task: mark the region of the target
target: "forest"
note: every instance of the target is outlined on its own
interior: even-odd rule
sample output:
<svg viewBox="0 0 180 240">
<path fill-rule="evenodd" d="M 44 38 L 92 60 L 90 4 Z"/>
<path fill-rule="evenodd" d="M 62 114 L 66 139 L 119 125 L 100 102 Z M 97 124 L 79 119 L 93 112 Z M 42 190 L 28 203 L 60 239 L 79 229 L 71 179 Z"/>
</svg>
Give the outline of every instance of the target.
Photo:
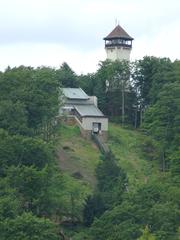
<svg viewBox="0 0 180 240">
<path fill-rule="evenodd" d="M 0 214 L 0 240 L 45 240 L 65 240 L 69 239 L 78 240 L 175 240 L 180 239 L 180 60 L 171 61 L 167 58 L 158 58 L 151 56 L 147 56 L 134 62 L 118 61 L 112 62 L 107 60 L 99 63 L 98 70 L 94 73 L 77 75 L 66 62 L 57 69 L 45 66 L 34 68 L 29 66 L 9 67 L 4 71 L 0 73 Z M 61 170 L 57 160 L 57 150 L 61 140 L 61 136 L 66 133 L 62 122 L 58 115 L 60 105 L 61 87 L 80 87 L 90 96 L 95 95 L 98 99 L 98 106 L 111 122 L 124 129 L 130 129 L 148 137 L 148 141 L 144 142 L 143 147 L 146 161 L 156 163 L 157 175 L 138 185 L 130 187 L 128 173 L 118 163 L 117 156 L 111 151 L 105 155 L 101 154 L 100 159 L 95 169 L 96 177 L 96 186 L 92 188 L 81 180 Z M 127 153 L 126 159 L 127 163 L 129 156 Z M 113 141 L 118 142 L 118 138 Z"/>
</svg>

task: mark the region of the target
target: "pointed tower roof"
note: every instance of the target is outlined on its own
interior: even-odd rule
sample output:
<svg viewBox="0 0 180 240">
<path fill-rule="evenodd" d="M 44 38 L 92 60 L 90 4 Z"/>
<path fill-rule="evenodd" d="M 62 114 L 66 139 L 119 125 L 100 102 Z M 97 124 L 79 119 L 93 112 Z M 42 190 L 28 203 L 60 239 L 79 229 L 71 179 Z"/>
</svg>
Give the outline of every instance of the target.
<svg viewBox="0 0 180 240">
<path fill-rule="evenodd" d="M 120 25 L 117 25 L 113 30 L 108 36 L 103 39 L 105 40 L 109 40 L 114 39 L 121 38 L 129 40 L 133 40 L 134 39 L 130 36 L 128 34 Z"/>
</svg>

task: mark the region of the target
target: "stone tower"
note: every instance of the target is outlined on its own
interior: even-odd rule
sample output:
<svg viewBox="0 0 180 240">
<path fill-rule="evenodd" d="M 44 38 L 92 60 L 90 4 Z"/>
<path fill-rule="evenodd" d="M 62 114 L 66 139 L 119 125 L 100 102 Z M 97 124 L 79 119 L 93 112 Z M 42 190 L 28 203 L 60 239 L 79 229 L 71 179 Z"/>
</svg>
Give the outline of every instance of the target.
<svg viewBox="0 0 180 240">
<path fill-rule="evenodd" d="M 125 60 L 130 61 L 130 55 L 132 48 L 132 44 L 133 38 L 130 36 L 128 34 L 120 25 L 117 25 L 114 29 L 108 36 L 104 38 L 105 42 L 105 48 L 107 55 L 107 59 L 112 60 L 110 61 L 121 60 Z"/>
</svg>

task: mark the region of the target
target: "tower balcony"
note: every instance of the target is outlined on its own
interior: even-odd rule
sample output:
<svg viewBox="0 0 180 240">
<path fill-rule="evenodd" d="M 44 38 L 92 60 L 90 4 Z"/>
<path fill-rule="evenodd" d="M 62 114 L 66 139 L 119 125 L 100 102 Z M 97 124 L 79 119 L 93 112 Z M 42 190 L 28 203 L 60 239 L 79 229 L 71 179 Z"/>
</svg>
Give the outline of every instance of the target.
<svg viewBox="0 0 180 240">
<path fill-rule="evenodd" d="M 121 47 L 131 49 L 132 47 L 132 41 L 130 40 L 119 39 L 116 39 L 112 40 L 106 40 L 105 42 L 105 46 L 106 48 L 113 47 Z"/>
</svg>

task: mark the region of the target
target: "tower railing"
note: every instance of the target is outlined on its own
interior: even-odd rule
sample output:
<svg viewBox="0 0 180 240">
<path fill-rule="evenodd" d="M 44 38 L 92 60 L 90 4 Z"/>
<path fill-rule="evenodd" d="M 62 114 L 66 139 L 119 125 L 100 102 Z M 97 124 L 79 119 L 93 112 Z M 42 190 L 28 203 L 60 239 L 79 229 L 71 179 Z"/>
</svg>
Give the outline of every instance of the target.
<svg viewBox="0 0 180 240">
<path fill-rule="evenodd" d="M 106 42 L 105 47 L 111 47 L 120 46 L 121 47 L 132 48 L 132 44 L 118 43 L 107 43 Z"/>
</svg>

